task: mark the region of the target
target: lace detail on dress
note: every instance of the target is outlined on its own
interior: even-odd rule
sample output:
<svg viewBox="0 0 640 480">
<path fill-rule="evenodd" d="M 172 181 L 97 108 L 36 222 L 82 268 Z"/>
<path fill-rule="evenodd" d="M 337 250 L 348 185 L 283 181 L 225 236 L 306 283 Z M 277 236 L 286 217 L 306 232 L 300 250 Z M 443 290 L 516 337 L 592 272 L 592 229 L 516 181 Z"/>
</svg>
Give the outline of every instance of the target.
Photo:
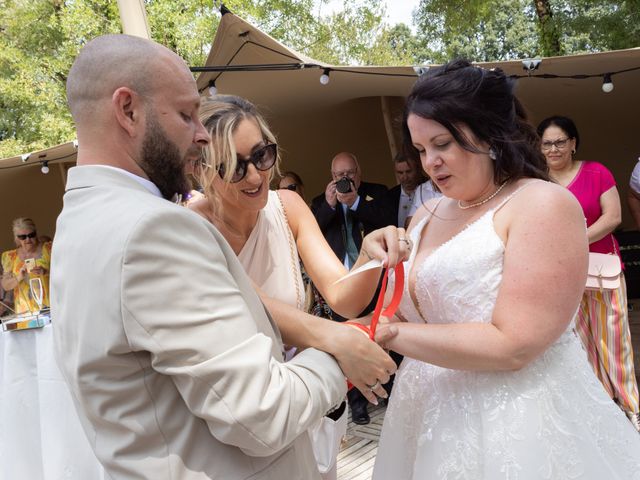
<svg viewBox="0 0 640 480">
<path fill-rule="evenodd" d="M 640 438 L 624 415 L 609 398 L 593 373 L 575 334 L 569 329 L 537 359 L 519 371 L 495 372 L 476 372 L 448 369 L 406 358 L 397 374 L 382 433 L 374 475 L 376 480 L 397 479 L 558 480 L 571 479 L 640 479 Z M 412 322 L 449 323 L 490 322 L 502 277 L 504 246 L 493 225 L 495 209 L 488 212 L 444 244 L 437 248 L 418 265 L 413 266 L 415 251 L 411 256 L 406 269 L 407 281 L 410 269 L 417 268 L 415 289 L 419 313 L 406 289 L 400 307 L 403 317 Z M 426 217 L 410 234 L 416 246 L 427 221 Z"/>
</svg>

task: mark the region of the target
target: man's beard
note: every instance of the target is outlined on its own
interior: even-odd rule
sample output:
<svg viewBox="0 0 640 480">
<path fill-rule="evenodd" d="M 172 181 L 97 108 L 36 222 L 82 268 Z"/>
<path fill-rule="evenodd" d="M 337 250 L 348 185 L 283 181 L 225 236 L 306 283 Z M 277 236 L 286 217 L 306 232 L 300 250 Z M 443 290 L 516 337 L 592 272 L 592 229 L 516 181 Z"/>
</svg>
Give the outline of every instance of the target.
<svg viewBox="0 0 640 480">
<path fill-rule="evenodd" d="M 178 146 L 170 140 L 151 113 L 148 117 L 149 121 L 143 142 L 140 166 L 148 177 L 157 187 L 165 199 L 172 199 L 175 194 L 184 195 L 192 189 L 184 171 L 186 159 L 181 155 Z"/>
</svg>

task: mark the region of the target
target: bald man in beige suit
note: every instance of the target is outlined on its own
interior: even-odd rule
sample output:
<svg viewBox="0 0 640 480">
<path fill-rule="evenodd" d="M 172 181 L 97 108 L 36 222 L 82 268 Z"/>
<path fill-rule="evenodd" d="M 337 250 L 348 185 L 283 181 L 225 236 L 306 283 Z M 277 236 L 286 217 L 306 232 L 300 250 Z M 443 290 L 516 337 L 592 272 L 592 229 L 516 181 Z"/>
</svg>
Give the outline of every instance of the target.
<svg viewBox="0 0 640 480">
<path fill-rule="evenodd" d="M 198 215 L 167 200 L 189 189 L 186 177 L 209 138 L 198 118 L 199 98 L 195 83 L 183 61 L 169 50 L 149 41 L 120 34 L 96 38 L 84 47 L 68 75 L 67 96 L 78 134 L 78 166 L 69 171 L 63 211 L 58 219 L 51 268 L 52 311 L 57 358 L 96 456 L 112 479 L 188 480 L 205 479 L 319 479 L 306 429 L 342 401 L 346 391 L 345 376 L 330 355 L 308 347 L 288 363 L 283 363 L 281 337 L 229 246 L 214 227 Z M 389 377 L 383 369 L 375 375 L 382 380 Z"/>
</svg>

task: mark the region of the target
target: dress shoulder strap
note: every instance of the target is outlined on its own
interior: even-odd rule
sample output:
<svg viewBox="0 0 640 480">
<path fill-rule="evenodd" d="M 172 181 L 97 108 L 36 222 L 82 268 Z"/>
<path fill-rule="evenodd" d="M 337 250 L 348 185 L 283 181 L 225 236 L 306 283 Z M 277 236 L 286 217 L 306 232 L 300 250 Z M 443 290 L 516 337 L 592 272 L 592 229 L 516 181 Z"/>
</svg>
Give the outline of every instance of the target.
<svg viewBox="0 0 640 480">
<path fill-rule="evenodd" d="M 443 199 L 444 198 L 446 198 L 444 196 L 440 196 L 437 200 L 434 205 L 433 210 L 429 211 L 429 214 L 425 217 L 428 218 L 430 220 L 433 216 L 439 205 Z"/>
<path fill-rule="evenodd" d="M 505 204 L 521 191 L 531 185 L 539 182 L 543 182 L 545 180 L 541 180 L 535 179 L 536 180 L 529 181 L 520 186 L 500 202 L 501 203 L 492 210 L 496 212 L 502 208 Z"/>
<path fill-rule="evenodd" d="M 434 215 L 438 207 L 444 196 L 440 196 L 437 200 L 434 205 L 432 210 L 428 210 L 428 214 L 423 218 L 408 232 L 409 238 L 413 241 L 414 245 L 417 245 L 422 234 L 422 232 L 426 225 Z M 418 248 L 412 248 L 409 259 L 407 260 L 408 264 L 412 264 L 417 252 Z"/>
</svg>

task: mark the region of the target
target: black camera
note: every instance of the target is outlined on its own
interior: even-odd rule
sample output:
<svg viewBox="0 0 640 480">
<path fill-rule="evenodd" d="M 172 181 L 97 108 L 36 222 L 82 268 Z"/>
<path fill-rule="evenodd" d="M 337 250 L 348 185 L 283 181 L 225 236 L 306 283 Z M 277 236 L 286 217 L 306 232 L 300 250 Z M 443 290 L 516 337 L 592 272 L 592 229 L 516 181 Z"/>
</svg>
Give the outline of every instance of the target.
<svg viewBox="0 0 640 480">
<path fill-rule="evenodd" d="M 351 185 L 353 184 L 353 181 L 347 177 L 344 177 L 335 182 L 336 190 L 338 192 L 344 194 L 349 192 L 352 191 Z"/>
</svg>

